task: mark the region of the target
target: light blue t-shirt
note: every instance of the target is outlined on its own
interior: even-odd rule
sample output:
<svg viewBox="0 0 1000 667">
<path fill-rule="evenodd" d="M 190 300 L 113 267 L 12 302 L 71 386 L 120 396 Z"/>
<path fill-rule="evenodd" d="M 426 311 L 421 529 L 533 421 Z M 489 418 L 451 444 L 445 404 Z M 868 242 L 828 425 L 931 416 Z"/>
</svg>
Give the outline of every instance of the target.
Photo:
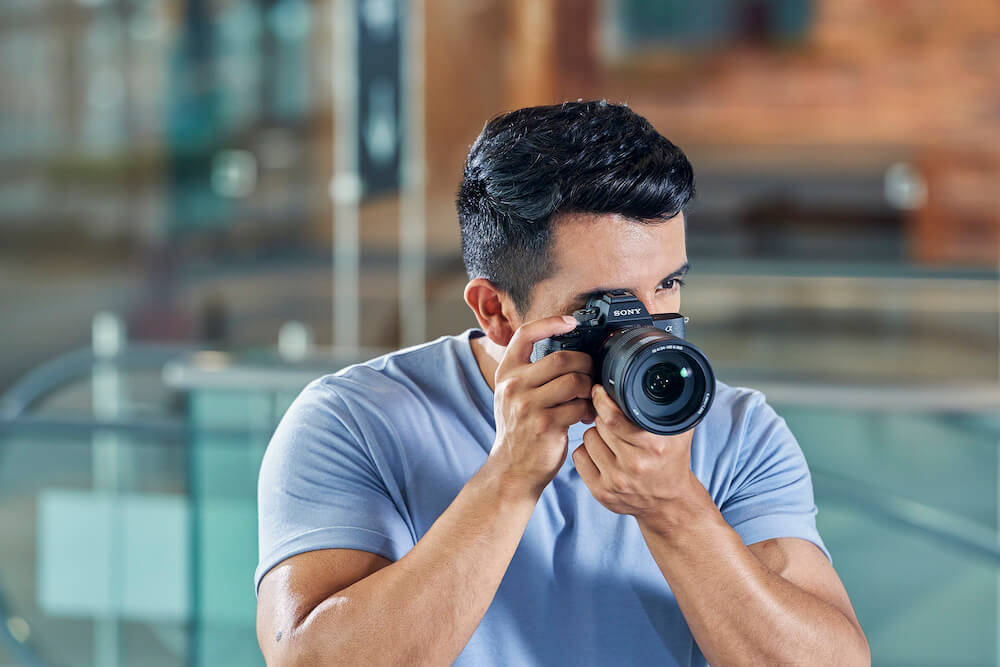
<svg viewBox="0 0 1000 667">
<path fill-rule="evenodd" d="M 337 548 L 365 550 L 395 561 L 413 547 L 487 459 L 494 440 L 493 393 L 477 365 L 469 341 L 483 332 L 474 329 L 383 356 L 313 381 L 294 402 L 281 421 L 267 449 L 259 477 L 259 561 L 254 584 L 283 559 L 311 550 Z M 646 545 L 634 517 L 615 514 L 595 501 L 567 455 L 564 465 L 543 492 L 491 606 L 455 665 L 706 665 L 672 593 Z M 794 437 L 759 392 L 718 384 L 715 402 L 693 434 L 691 461 L 693 471 L 746 545 L 780 536 L 811 540 L 830 557 L 816 530 L 813 491 L 805 459 Z M 581 443 L 586 423 L 570 427 L 569 452 Z"/>
</svg>

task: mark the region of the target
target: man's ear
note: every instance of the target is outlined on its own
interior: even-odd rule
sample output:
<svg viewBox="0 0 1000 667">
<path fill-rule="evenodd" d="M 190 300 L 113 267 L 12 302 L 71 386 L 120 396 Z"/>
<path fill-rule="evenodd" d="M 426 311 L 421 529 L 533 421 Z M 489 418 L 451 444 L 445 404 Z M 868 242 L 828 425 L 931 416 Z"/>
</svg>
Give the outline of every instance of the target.
<svg viewBox="0 0 1000 667">
<path fill-rule="evenodd" d="M 478 322 L 479 326 L 493 343 L 506 347 L 519 324 L 514 307 L 507 295 L 502 292 L 489 280 L 482 278 L 474 278 L 466 286 L 464 292 L 465 301 L 473 312 Z"/>
</svg>

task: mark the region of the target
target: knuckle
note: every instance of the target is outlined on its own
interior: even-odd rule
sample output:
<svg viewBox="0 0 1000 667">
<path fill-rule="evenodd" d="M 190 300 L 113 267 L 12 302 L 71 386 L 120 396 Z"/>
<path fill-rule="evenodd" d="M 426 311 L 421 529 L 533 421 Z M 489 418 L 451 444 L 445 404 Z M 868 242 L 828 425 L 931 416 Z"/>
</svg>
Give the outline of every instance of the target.
<svg viewBox="0 0 1000 667">
<path fill-rule="evenodd" d="M 581 352 L 575 352 L 573 357 L 571 359 L 572 369 L 576 372 L 585 375 L 590 375 L 592 368 L 592 359 L 588 354 Z"/>
<path fill-rule="evenodd" d="M 569 400 L 572 400 L 576 404 L 582 399 L 581 392 L 581 381 L 578 376 L 574 374 L 573 376 L 568 376 L 566 382 L 566 392 Z"/>
<path fill-rule="evenodd" d="M 633 458 L 625 463 L 625 469 L 630 475 L 637 476 L 641 476 L 647 471 L 648 467 L 645 461 L 640 458 Z"/>
<path fill-rule="evenodd" d="M 516 376 L 505 379 L 496 385 L 496 394 L 501 401 L 512 402 L 516 402 L 516 397 L 519 395 L 523 381 Z"/>
<path fill-rule="evenodd" d="M 519 397 L 510 399 L 509 402 L 510 410 L 513 415 L 519 418 L 523 418 L 528 413 L 528 406 L 526 401 Z"/>
<path fill-rule="evenodd" d="M 553 354 L 553 363 L 554 369 L 562 373 L 568 370 L 570 366 L 571 358 L 567 351 L 560 351 Z"/>
<path fill-rule="evenodd" d="M 535 429 L 539 434 L 548 432 L 553 427 L 553 418 L 548 413 L 544 413 L 537 416 L 535 420 Z"/>
</svg>

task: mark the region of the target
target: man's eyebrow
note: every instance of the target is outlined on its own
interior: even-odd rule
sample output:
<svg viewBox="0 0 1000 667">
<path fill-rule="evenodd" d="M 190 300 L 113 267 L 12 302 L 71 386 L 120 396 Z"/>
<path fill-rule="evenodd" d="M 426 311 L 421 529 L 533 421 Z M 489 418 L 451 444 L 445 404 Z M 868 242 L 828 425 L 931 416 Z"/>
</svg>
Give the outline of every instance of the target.
<svg viewBox="0 0 1000 667">
<path fill-rule="evenodd" d="M 618 288 L 610 287 L 599 287 L 592 290 L 578 294 L 574 299 L 573 303 L 585 302 L 594 297 L 599 297 L 607 292 Z M 679 278 L 687 274 L 691 268 L 689 262 L 685 262 L 683 265 L 663 278 L 660 283 L 673 279 Z"/>
</svg>

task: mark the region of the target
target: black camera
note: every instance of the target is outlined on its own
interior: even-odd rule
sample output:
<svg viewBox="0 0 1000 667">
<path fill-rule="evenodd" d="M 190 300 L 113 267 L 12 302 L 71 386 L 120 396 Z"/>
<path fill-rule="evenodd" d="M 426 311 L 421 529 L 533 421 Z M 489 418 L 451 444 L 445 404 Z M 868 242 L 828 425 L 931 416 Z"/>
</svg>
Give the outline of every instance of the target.
<svg viewBox="0 0 1000 667">
<path fill-rule="evenodd" d="M 585 307 L 572 313 L 579 325 L 573 331 L 536 342 L 530 359 L 534 362 L 558 350 L 574 350 L 586 352 L 593 357 L 595 380 L 601 382 L 611 397 L 629 418 L 647 431 L 667 435 L 681 433 L 692 428 L 703 419 L 713 400 L 716 386 L 714 374 L 706 356 L 696 347 L 684 339 L 685 316 L 675 313 L 649 314 L 639 299 L 627 290 L 618 289 L 590 299 Z"/>
</svg>

